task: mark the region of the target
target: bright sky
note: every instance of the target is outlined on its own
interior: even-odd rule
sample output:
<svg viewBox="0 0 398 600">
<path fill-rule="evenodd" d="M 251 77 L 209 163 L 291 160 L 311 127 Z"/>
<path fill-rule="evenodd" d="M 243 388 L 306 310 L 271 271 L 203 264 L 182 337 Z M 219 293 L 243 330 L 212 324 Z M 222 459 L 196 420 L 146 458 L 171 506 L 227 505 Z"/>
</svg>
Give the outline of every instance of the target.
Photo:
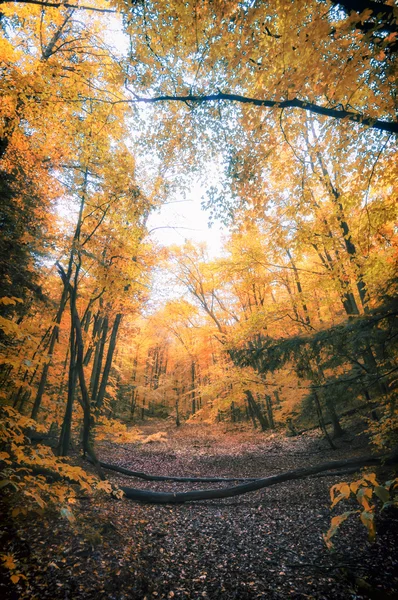
<svg viewBox="0 0 398 600">
<path fill-rule="evenodd" d="M 199 186 L 194 186 L 191 191 L 186 200 L 182 201 L 171 202 L 163 206 L 158 213 L 154 213 L 149 217 L 147 225 L 148 231 L 152 231 L 152 238 L 161 244 L 166 246 L 175 244 L 182 245 L 185 240 L 191 240 L 195 242 L 206 242 L 209 252 L 210 257 L 220 256 L 222 244 L 222 238 L 225 232 L 217 221 L 210 229 L 208 226 L 208 215 L 205 211 L 201 209 L 201 199 L 203 192 Z"/>
<path fill-rule="evenodd" d="M 157 212 L 150 215 L 147 225 L 148 231 L 152 231 L 152 239 L 165 246 L 174 245 L 182 245 L 186 239 L 196 242 L 206 242 L 210 257 L 215 257 L 221 254 L 223 232 L 220 225 L 216 223 L 209 229 L 208 224 L 208 216 L 205 211 L 201 210 L 201 199 L 204 194 L 204 189 L 194 182 L 190 193 L 184 201 L 170 199 L 170 203 L 165 205 Z M 123 54 L 128 48 L 128 39 L 124 32 L 119 18 L 111 16 L 108 21 L 108 42 Z"/>
</svg>

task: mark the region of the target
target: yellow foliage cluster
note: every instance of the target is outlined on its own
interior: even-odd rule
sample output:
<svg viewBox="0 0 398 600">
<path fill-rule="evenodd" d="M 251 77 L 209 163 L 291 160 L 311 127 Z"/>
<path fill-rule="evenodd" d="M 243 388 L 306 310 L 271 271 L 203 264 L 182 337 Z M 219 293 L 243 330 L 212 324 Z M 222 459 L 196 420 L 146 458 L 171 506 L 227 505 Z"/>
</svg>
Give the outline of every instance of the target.
<svg viewBox="0 0 398 600">
<path fill-rule="evenodd" d="M 167 433 L 165 432 L 157 432 L 157 433 L 149 435 L 144 439 L 142 440 L 142 444 L 154 443 L 157 442 L 166 443 L 168 439 L 167 437 Z"/>
<path fill-rule="evenodd" d="M 368 420 L 368 426 L 367 433 L 369 433 L 373 444 L 379 449 L 392 448 L 398 444 L 398 412 L 391 412 L 391 406 L 395 403 L 393 398 L 384 397 L 384 403 L 381 404 L 380 409 L 382 415 L 379 421 Z M 391 405 L 387 404 L 387 400 L 391 400 Z M 395 393 L 394 390 L 391 395 Z"/>
<path fill-rule="evenodd" d="M 331 508 L 334 508 L 340 501 L 355 498 L 360 507 L 359 509 L 346 511 L 342 514 L 332 518 L 330 527 L 327 533 L 323 537 L 326 544 L 330 550 L 333 546 L 331 539 L 337 532 L 342 523 L 352 514 L 359 514 L 362 523 L 368 531 L 368 536 L 370 541 L 374 540 L 376 535 L 375 516 L 381 502 L 381 510 L 384 510 L 390 506 L 398 506 L 398 478 L 387 481 L 383 484 L 379 484 L 374 473 L 367 473 L 360 479 L 350 483 L 344 482 L 333 485 L 330 490 Z M 376 497 L 380 502 L 371 501 Z"/>
<path fill-rule="evenodd" d="M 109 419 L 103 416 L 99 420 L 96 429 L 96 440 L 99 441 L 106 439 L 112 439 L 112 443 L 135 443 L 141 441 L 142 437 L 141 431 L 137 428 L 130 428 L 125 424 L 113 419 Z"/>
<path fill-rule="evenodd" d="M 3 568 L 8 570 L 10 574 L 10 581 L 14 584 L 18 583 L 22 579 L 26 580 L 26 576 L 19 572 L 18 565 L 14 556 L 12 553 L 3 554 L 0 554 L 0 558 Z"/>
<path fill-rule="evenodd" d="M 92 493 L 97 490 L 111 493 L 112 489 L 108 482 L 99 482 L 96 477 L 87 473 L 80 467 L 72 465 L 66 460 L 55 456 L 51 448 L 40 444 L 33 447 L 27 433 L 31 430 L 45 432 L 45 428 L 8 406 L 3 406 L 0 410 L 0 442 L 2 450 L 0 454 L 1 479 L 0 486 L 10 497 L 11 517 L 26 516 L 30 511 L 42 516 L 45 510 L 54 509 L 70 522 L 74 522 L 75 518 L 70 508 L 76 501 L 76 490 L 86 493 Z"/>
</svg>

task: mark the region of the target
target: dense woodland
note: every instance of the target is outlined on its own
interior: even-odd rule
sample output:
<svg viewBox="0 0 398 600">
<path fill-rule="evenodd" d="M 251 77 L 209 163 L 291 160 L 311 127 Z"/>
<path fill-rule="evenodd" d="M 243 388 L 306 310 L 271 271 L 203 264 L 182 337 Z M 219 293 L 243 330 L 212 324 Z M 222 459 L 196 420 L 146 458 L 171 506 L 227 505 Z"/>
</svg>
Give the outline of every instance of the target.
<svg viewBox="0 0 398 600">
<path fill-rule="evenodd" d="M 84 502 L 138 515 L 128 534 L 139 541 L 146 511 L 162 510 L 131 501 L 165 504 L 236 497 L 238 507 L 241 495 L 285 482 L 293 490 L 298 480 L 335 471 L 331 493 L 332 507 L 345 504 L 345 512 L 328 512 L 329 531 L 320 529 L 325 552 L 332 553 L 338 528 L 347 519 L 360 525 L 371 542 L 377 539 L 377 521 L 396 523 L 398 481 L 393 473 L 397 455 L 398 223 L 396 142 L 398 14 L 393 2 L 314 0 L 95 0 L 63 2 L 0 1 L 0 225 L 0 442 L 2 509 L 9 525 L 2 533 L 3 590 L 12 598 L 172 597 L 249 598 L 343 598 L 398 597 L 398 577 L 379 583 L 386 595 L 377 596 L 376 583 L 343 582 L 337 590 L 271 591 L 253 586 L 239 592 L 232 579 L 226 593 L 193 588 L 185 594 L 169 586 L 141 584 L 140 566 L 135 566 L 123 594 L 117 580 L 107 589 L 65 591 L 55 574 L 38 585 L 29 570 L 33 554 L 20 549 L 28 540 L 27 523 L 35 523 L 37 534 L 57 522 L 77 540 L 91 518 Z M 182 245 L 162 246 L 147 223 L 161 207 L 185 198 L 195 184 L 205 190 L 201 203 L 211 223 L 222 222 L 225 233 L 222 251 L 218 256 L 188 238 Z M 195 456 L 193 438 L 217 445 L 223 432 L 252 448 L 259 469 L 251 471 L 243 459 L 222 471 L 167 463 L 167 438 L 172 435 L 171 450 Z M 323 452 L 318 459 L 291 464 L 282 460 L 268 471 L 261 455 L 275 444 L 284 452 L 313 449 L 316 442 Z M 185 487 L 137 487 L 128 479 L 110 479 L 117 469 L 120 475 L 182 481 Z M 356 454 L 341 446 L 358 435 L 362 445 Z M 49 555 L 45 569 L 63 570 Z M 379 556 L 391 556 L 389 545 L 381 543 Z M 330 502 L 326 483 L 323 502 Z"/>
</svg>

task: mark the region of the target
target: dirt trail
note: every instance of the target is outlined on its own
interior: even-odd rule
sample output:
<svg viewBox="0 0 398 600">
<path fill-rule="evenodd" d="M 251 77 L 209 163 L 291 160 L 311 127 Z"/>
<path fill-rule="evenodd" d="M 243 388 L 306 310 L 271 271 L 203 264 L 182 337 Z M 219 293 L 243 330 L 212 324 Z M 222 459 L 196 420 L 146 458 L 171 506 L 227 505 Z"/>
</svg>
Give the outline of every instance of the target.
<svg viewBox="0 0 398 600">
<path fill-rule="evenodd" d="M 54 523 L 51 532 L 39 528 L 25 532 L 32 556 L 36 557 L 38 569 L 31 587 L 31 595 L 18 597 L 63 598 L 157 599 L 162 598 L 228 600 L 304 598 L 320 599 L 398 598 L 398 557 L 394 554 L 398 519 L 379 524 L 379 536 L 375 544 L 368 543 L 364 527 L 355 520 L 345 524 L 336 540 L 336 552 L 328 552 L 322 538 L 330 523 L 329 487 L 341 479 L 334 477 L 326 477 L 283 484 L 237 498 L 172 506 L 152 506 L 112 500 L 82 500 L 81 515 L 82 532 L 72 535 L 64 524 Z M 186 425 L 178 430 L 168 426 L 168 442 L 142 446 L 101 444 L 97 450 L 102 460 L 155 474 L 174 475 L 261 477 L 285 470 L 333 459 L 357 456 L 365 453 L 360 438 L 353 437 L 339 441 L 339 449 L 332 453 L 315 433 L 297 438 L 269 437 L 250 432 L 234 433 Z M 145 489 L 175 491 L 205 488 L 206 484 L 154 482 L 128 478 L 109 471 L 109 479 L 114 483 Z M 43 545 L 50 552 L 55 566 L 41 572 L 39 564 L 44 564 Z M 158 425 L 144 426 L 146 435 L 160 430 Z"/>
</svg>

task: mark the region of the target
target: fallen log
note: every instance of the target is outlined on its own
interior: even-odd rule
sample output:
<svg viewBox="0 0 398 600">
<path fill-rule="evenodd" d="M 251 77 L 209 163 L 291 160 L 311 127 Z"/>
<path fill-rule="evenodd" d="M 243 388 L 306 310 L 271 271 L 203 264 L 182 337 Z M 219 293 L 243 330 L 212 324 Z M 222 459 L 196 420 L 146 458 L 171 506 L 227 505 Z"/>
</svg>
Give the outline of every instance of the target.
<svg viewBox="0 0 398 600">
<path fill-rule="evenodd" d="M 133 471 L 124 467 L 100 461 L 101 467 L 107 470 L 111 470 L 128 476 L 138 478 L 149 481 L 162 481 L 185 482 L 204 482 L 202 483 L 245 481 L 253 481 L 259 478 L 254 477 L 251 478 L 239 477 L 228 478 L 224 477 L 190 477 L 164 476 L 154 475 L 142 472 Z"/>
<path fill-rule="evenodd" d="M 339 470 L 331 472 L 322 472 L 314 475 L 308 476 L 311 478 L 319 478 L 339 476 L 340 477 L 346 475 L 350 475 L 355 473 L 359 470 L 358 469 L 357 467 L 351 467 L 351 468 Z"/>
<path fill-rule="evenodd" d="M 326 471 L 331 471 L 336 469 L 340 469 L 378 465 L 385 464 L 394 464 L 398 462 L 398 455 L 396 451 L 391 457 L 375 457 L 371 456 L 323 463 L 315 466 L 296 469 L 261 479 L 222 489 L 214 489 L 198 490 L 183 492 L 156 492 L 121 486 L 121 488 L 127 498 L 136 501 L 152 504 L 175 504 L 196 501 L 233 497 L 262 489 L 281 483 L 288 481 L 302 479 Z"/>
<path fill-rule="evenodd" d="M 230 478 L 222 477 L 189 477 L 167 476 L 162 476 L 154 475 L 143 472 L 138 472 L 116 465 L 100 461 L 100 466 L 106 470 L 110 470 L 132 477 L 138 478 L 149 481 L 161 481 L 184 482 L 223 482 L 246 481 L 257 481 L 262 478 L 258 477 L 247 478 L 241 477 Z M 351 468 L 330 472 L 324 472 L 310 476 L 316 478 L 328 477 L 337 475 L 340 476 L 348 474 L 352 474 L 357 471 L 357 467 L 351 467 Z"/>
</svg>

